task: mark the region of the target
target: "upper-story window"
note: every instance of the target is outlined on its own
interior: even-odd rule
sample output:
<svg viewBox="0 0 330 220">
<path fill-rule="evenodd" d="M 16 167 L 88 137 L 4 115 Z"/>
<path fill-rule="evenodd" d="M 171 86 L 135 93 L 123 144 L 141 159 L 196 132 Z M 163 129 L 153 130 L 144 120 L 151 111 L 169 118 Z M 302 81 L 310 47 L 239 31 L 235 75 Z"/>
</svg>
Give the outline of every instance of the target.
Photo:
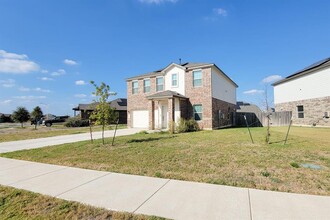
<svg viewBox="0 0 330 220">
<path fill-rule="evenodd" d="M 157 77 L 156 80 L 156 91 L 163 91 L 164 89 L 164 77 Z"/>
<path fill-rule="evenodd" d="M 197 87 L 202 86 L 202 71 L 200 70 L 195 70 L 197 71 L 193 71 L 193 87 Z"/>
<path fill-rule="evenodd" d="M 304 106 L 303 105 L 299 105 L 298 107 L 297 105 L 298 118 L 304 118 Z"/>
<path fill-rule="evenodd" d="M 172 74 L 171 77 L 171 83 L 172 87 L 177 87 L 178 85 L 178 74 L 176 73 L 174 74 Z"/>
<path fill-rule="evenodd" d="M 132 94 L 137 94 L 138 92 L 138 81 L 132 81 Z"/>
<path fill-rule="evenodd" d="M 146 93 L 150 92 L 150 79 L 146 79 L 143 81 L 144 87 L 144 93 Z"/>
</svg>

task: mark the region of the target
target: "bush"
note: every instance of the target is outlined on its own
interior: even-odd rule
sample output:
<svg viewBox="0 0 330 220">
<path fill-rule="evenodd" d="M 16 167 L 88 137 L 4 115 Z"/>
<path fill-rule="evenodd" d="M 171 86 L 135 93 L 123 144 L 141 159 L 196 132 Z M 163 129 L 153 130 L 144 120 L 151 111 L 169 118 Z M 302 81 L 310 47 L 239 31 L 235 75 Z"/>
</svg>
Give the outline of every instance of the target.
<svg viewBox="0 0 330 220">
<path fill-rule="evenodd" d="M 190 132 L 199 131 L 200 129 L 198 124 L 194 119 L 186 120 L 182 118 L 181 117 L 178 123 L 176 128 L 176 132 L 179 133 Z"/>
<path fill-rule="evenodd" d="M 69 119 L 68 118 L 67 122 L 65 122 L 64 126 L 69 127 L 85 127 L 89 126 L 89 120 L 83 120 L 77 117 L 74 117 Z"/>
<path fill-rule="evenodd" d="M 291 162 L 290 165 L 295 168 L 299 168 L 301 166 L 299 164 L 295 162 Z"/>
</svg>

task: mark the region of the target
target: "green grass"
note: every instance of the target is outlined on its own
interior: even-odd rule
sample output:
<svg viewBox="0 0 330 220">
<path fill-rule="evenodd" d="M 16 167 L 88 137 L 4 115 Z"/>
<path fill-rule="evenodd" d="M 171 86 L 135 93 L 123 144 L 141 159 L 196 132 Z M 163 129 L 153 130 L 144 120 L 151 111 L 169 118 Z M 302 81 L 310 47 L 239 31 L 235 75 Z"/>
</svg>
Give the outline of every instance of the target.
<svg viewBox="0 0 330 220">
<path fill-rule="evenodd" d="M 265 144 L 265 138 L 266 132 L 265 128 L 251 128 L 255 144 L 251 143 L 247 128 L 237 128 L 171 135 L 167 133 L 139 134 L 130 136 L 118 137 L 114 147 L 111 147 L 111 140 L 107 140 L 108 144 L 104 146 L 97 140 L 93 145 L 88 141 L 30 150 L 2 154 L 1 156 L 12 158 L 91 169 L 164 178 L 168 178 L 234 186 L 289 192 L 324 195 L 330 195 L 330 129 L 292 127 L 287 145 L 283 145 L 287 127 L 281 127 L 271 128 L 271 144 Z M 315 170 L 294 165 L 304 163 L 315 164 L 321 166 L 322 170 Z"/>
<path fill-rule="evenodd" d="M 62 125 L 64 124 L 54 124 L 54 125 L 50 127 L 40 126 L 37 127 L 37 130 L 34 129 L 34 126 L 27 126 L 23 128 L 17 127 L 13 127 L 9 129 L 7 126 L 5 130 L 5 128 L 0 130 L 0 142 L 14 141 L 21 140 L 40 138 L 56 136 L 62 135 L 77 134 L 89 132 L 89 127 L 73 128 L 68 128 L 64 126 Z M 93 132 L 96 131 L 101 131 L 101 126 L 94 126 L 93 128 Z M 113 125 L 106 127 L 106 130 L 112 130 L 116 127 Z M 118 129 L 123 129 L 128 127 L 125 125 L 118 125 Z"/>
<path fill-rule="evenodd" d="M 10 187 L 5 187 L 0 185 L 0 219 L 60 219 L 58 220 L 67 219 L 109 219 L 116 220 L 151 220 L 164 219 L 162 218 L 145 216 L 143 215 L 137 215 L 121 212 L 115 212 L 104 209 L 94 207 L 75 202 L 71 202 L 43 195 L 22 190 L 15 189 Z"/>
</svg>

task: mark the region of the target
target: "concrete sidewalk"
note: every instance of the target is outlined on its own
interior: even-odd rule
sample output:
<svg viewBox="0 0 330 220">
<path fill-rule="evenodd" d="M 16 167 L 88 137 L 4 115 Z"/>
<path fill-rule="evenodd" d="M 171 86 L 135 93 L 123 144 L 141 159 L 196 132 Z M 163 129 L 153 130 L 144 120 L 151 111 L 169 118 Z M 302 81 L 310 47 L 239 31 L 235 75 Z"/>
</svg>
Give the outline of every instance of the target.
<svg viewBox="0 0 330 220">
<path fill-rule="evenodd" d="M 245 219 L 249 220 L 266 219 L 330 219 L 330 197 L 274 192 L 243 188 L 216 185 L 139 176 L 97 171 L 60 166 L 24 161 L 2 158 L 0 156 L 0 184 L 14 187 L 65 199 L 79 202 L 116 211 L 124 211 L 149 215 L 153 215 L 175 219 Z"/>
<path fill-rule="evenodd" d="M 48 146 L 52 146 L 61 144 L 70 143 L 81 141 L 90 140 L 90 133 L 81 133 L 83 134 L 64 135 L 44 138 L 25 140 L 6 142 L 0 143 L 0 153 L 10 152 L 19 150 L 39 148 Z M 116 135 L 117 136 L 121 136 L 134 134 L 144 129 L 118 129 Z M 102 135 L 102 132 L 93 132 L 93 139 L 101 139 Z M 105 131 L 105 137 L 113 137 L 114 131 L 115 130 L 109 130 Z"/>
</svg>

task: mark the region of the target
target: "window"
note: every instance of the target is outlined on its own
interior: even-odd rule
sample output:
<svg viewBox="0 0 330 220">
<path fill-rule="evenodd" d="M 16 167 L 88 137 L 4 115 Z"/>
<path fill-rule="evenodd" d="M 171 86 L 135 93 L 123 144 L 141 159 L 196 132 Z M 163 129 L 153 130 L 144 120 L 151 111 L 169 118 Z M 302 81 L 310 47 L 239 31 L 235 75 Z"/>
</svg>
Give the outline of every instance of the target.
<svg viewBox="0 0 330 220">
<path fill-rule="evenodd" d="M 144 93 L 146 93 L 150 92 L 150 79 L 145 79 L 143 83 L 144 83 Z"/>
<path fill-rule="evenodd" d="M 163 91 L 164 89 L 164 78 L 162 77 L 157 77 L 156 80 L 156 91 Z"/>
<path fill-rule="evenodd" d="M 303 105 L 299 105 L 301 106 L 297 106 L 298 118 L 304 118 L 304 109 Z"/>
<path fill-rule="evenodd" d="M 197 122 L 198 121 L 202 120 L 202 116 L 203 112 L 202 114 L 203 108 L 202 110 L 202 105 L 198 104 L 199 105 L 194 105 L 193 108 L 194 114 L 194 118 Z"/>
<path fill-rule="evenodd" d="M 202 86 L 202 71 L 200 70 L 196 71 L 193 71 L 193 87 L 197 87 Z"/>
<path fill-rule="evenodd" d="M 171 78 L 172 80 L 172 87 L 177 87 L 178 85 L 178 74 L 176 73 L 177 74 L 172 74 Z"/>
<path fill-rule="evenodd" d="M 132 94 L 137 94 L 138 92 L 138 81 L 132 81 Z"/>
</svg>

